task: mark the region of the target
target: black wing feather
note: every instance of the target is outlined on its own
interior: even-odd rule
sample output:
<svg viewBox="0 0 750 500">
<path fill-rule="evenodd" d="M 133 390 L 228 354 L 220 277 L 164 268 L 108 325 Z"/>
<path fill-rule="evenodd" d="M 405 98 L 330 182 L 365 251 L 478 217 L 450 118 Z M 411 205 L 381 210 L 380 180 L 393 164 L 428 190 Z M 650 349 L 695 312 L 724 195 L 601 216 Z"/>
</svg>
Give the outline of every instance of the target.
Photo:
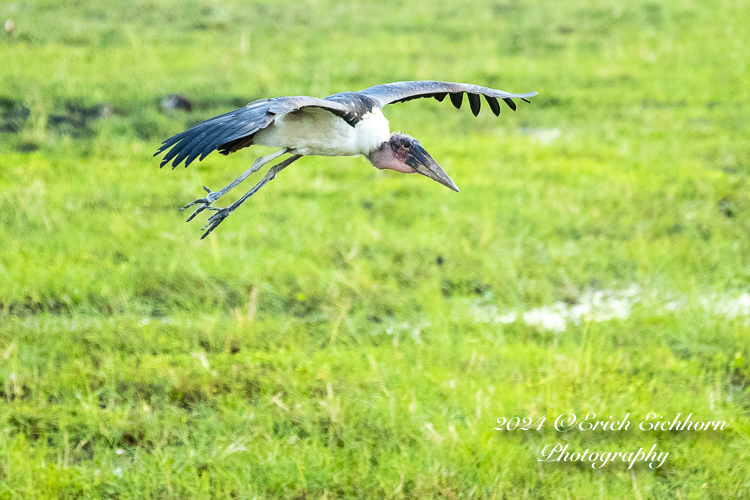
<svg viewBox="0 0 750 500">
<path fill-rule="evenodd" d="M 489 96 L 485 96 L 485 98 L 487 102 L 495 116 L 499 116 L 501 109 L 499 104 L 496 98 Z"/>
<path fill-rule="evenodd" d="M 205 151 L 206 147 L 210 147 L 212 151 L 214 148 L 214 140 L 223 132 L 220 130 L 216 130 L 211 133 L 206 134 L 200 141 L 200 142 L 193 147 L 191 153 L 187 157 L 184 164 L 185 168 L 186 168 Z"/>
<path fill-rule="evenodd" d="M 211 137 L 206 139 L 202 145 L 203 147 L 200 152 L 199 161 L 201 161 L 212 151 L 218 149 L 216 140 L 222 133 L 224 137 L 226 134 L 233 133 L 237 130 L 243 127 L 245 125 L 239 125 L 228 130 L 218 130 L 215 135 Z"/>
<path fill-rule="evenodd" d="M 155 156 L 171 146 L 182 138 L 187 132 L 187 131 L 175 135 L 163 142 L 163 143 L 157 151 L 155 155 L 153 156 Z"/>
<path fill-rule="evenodd" d="M 470 105 L 471 110 L 474 116 L 476 116 L 480 113 L 481 105 L 480 94 L 475 94 L 469 93 L 467 95 Z"/>
<path fill-rule="evenodd" d="M 181 163 L 184 159 L 193 154 L 196 150 L 200 151 L 198 147 L 207 135 L 212 135 L 214 131 L 213 129 L 207 129 L 194 136 L 189 140 L 184 140 L 185 145 L 181 147 L 180 152 L 174 157 L 174 161 L 172 163 L 172 168 L 174 168 Z M 187 161 L 184 166 L 187 167 L 189 163 Z"/>
<path fill-rule="evenodd" d="M 164 166 L 172 160 L 175 156 L 181 152 L 187 143 L 186 138 L 189 141 L 190 134 L 184 134 L 179 143 L 178 141 L 165 155 L 160 164 L 160 168 Z M 178 165 L 174 164 L 172 168 L 174 168 Z"/>
<path fill-rule="evenodd" d="M 374 86 L 359 92 L 371 99 L 382 108 L 383 106 L 419 98 L 435 97 L 438 101 L 442 101 L 447 94 L 455 108 L 460 108 L 464 92 L 468 95 L 471 109 L 474 114 L 478 114 L 481 107 L 480 95 L 484 95 L 492 111 L 497 116 L 500 111 L 498 99 L 502 99 L 512 110 L 516 110 L 516 103 L 511 99 L 516 98 L 529 102 L 528 98 L 535 96 L 538 92 L 533 92 L 522 94 L 514 94 L 499 90 L 468 84 L 432 81 L 406 81 Z"/>
<path fill-rule="evenodd" d="M 449 94 L 450 96 L 451 103 L 453 104 L 456 109 L 460 109 L 463 99 L 463 95 L 462 91 L 457 93 L 453 93 Z M 419 97 L 412 97 L 412 99 L 417 98 Z"/>
</svg>

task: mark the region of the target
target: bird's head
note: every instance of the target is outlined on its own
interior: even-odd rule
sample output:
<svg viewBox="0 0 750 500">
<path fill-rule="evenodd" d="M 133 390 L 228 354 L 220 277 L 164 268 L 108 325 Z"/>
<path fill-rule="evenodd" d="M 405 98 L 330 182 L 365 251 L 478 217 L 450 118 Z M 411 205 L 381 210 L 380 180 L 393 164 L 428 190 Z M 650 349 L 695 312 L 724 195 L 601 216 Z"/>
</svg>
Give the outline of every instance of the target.
<svg viewBox="0 0 750 500">
<path fill-rule="evenodd" d="M 458 192 L 459 190 L 453 181 L 421 145 L 417 140 L 406 134 L 396 132 L 391 135 L 390 139 L 382 144 L 368 155 L 368 159 L 377 169 L 389 169 L 404 173 L 419 173 L 430 178 L 451 189 Z"/>
</svg>

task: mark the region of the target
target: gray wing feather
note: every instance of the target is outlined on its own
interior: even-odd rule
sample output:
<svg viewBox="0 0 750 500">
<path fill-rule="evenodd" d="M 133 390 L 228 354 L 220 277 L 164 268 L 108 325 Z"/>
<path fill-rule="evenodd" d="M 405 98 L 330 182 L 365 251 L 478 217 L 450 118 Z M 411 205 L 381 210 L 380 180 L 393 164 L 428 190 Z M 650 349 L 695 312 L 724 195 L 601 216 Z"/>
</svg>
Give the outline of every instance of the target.
<svg viewBox="0 0 750 500">
<path fill-rule="evenodd" d="M 252 144 L 252 136 L 260 130 L 270 126 L 277 117 L 308 107 L 316 107 L 325 109 L 339 116 L 345 116 L 350 110 L 345 104 L 306 96 L 290 96 L 254 101 L 243 107 L 199 123 L 191 128 L 164 141 L 154 156 L 167 151 L 160 164 L 161 168 L 172 160 L 172 169 L 184 161 L 186 167 L 197 158 L 201 160 L 213 150 L 219 150 L 223 155 Z"/>
<path fill-rule="evenodd" d="M 498 115 L 501 110 L 496 99 L 502 99 L 511 109 L 516 110 L 516 105 L 512 98 L 518 98 L 528 102 L 529 98 L 535 96 L 538 92 L 533 92 L 522 94 L 515 94 L 503 91 L 470 84 L 430 81 L 406 81 L 374 86 L 358 92 L 368 97 L 381 107 L 390 104 L 408 101 L 413 99 L 434 97 L 440 102 L 448 95 L 456 108 L 460 108 L 464 92 L 468 95 L 472 111 L 475 115 L 479 112 L 481 104 L 479 95 L 484 96 L 494 114 Z"/>
</svg>

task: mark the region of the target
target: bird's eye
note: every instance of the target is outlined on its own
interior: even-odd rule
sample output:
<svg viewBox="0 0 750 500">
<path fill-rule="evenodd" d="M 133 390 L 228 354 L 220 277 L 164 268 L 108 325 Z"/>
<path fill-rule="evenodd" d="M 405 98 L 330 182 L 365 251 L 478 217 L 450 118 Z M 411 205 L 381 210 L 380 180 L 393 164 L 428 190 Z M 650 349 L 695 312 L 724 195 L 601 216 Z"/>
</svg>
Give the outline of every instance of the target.
<svg viewBox="0 0 750 500">
<path fill-rule="evenodd" d="M 409 142 L 405 143 L 404 143 L 403 147 L 406 149 L 411 149 L 412 146 L 411 143 L 407 143 Z"/>
</svg>

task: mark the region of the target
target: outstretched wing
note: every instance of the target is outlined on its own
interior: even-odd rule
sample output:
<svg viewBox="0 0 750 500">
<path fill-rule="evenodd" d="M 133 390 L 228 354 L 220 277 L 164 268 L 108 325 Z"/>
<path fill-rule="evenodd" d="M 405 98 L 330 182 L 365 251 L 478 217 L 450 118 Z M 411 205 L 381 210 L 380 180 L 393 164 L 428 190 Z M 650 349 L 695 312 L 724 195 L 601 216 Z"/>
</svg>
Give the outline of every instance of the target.
<svg viewBox="0 0 750 500">
<path fill-rule="evenodd" d="M 176 167 L 184 160 L 186 167 L 198 157 L 201 161 L 211 152 L 216 150 L 225 155 L 251 145 L 253 135 L 272 124 L 277 117 L 307 107 L 316 107 L 325 109 L 339 116 L 346 116 L 349 111 L 348 107 L 341 103 L 304 96 L 292 96 L 254 101 L 243 107 L 197 124 L 191 128 L 164 141 L 154 156 L 167 151 L 160 164 L 161 168 L 172 160 L 172 168 Z"/>
<path fill-rule="evenodd" d="M 408 101 L 413 99 L 433 97 L 442 102 L 448 95 L 452 103 L 458 110 L 461 106 L 464 92 L 468 95 L 469 104 L 475 117 L 479 112 L 481 107 L 480 95 L 484 96 L 493 113 L 498 116 L 500 112 L 498 99 L 502 99 L 512 110 L 516 110 L 516 105 L 512 98 L 519 98 L 529 103 L 528 98 L 535 96 L 538 92 L 533 92 L 522 94 L 514 94 L 499 90 L 468 84 L 432 81 L 406 81 L 374 86 L 359 92 L 376 102 L 381 108 L 388 104 Z"/>
</svg>

